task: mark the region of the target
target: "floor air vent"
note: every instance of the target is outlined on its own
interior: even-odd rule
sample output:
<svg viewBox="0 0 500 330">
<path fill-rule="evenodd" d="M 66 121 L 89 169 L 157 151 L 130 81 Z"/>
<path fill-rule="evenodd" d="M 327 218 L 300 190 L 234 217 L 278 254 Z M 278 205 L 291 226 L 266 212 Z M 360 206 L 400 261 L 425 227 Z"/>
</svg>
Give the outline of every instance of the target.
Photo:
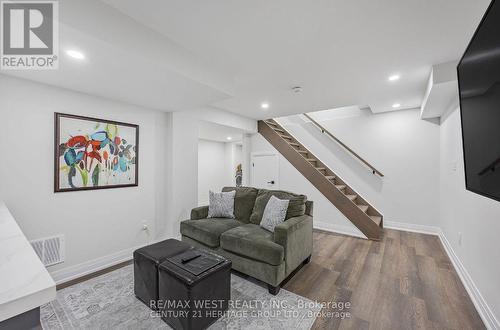
<svg viewBox="0 0 500 330">
<path fill-rule="evenodd" d="M 64 235 L 60 235 L 56 236 L 50 237 L 30 241 L 31 245 L 42 262 L 45 266 L 49 266 L 57 264 L 64 262 Z"/>
</svg>

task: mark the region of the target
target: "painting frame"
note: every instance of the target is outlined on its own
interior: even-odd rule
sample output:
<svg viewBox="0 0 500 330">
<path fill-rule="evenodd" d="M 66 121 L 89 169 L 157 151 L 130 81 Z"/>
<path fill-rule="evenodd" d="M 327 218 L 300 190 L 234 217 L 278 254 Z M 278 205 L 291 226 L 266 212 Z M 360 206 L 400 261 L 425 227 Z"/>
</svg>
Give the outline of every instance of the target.
<svg viewBox="0 0 500 330">
<path fill-rule="evenodd" d="M 54 193 L 79 191 L 109 189 L 121 188 L 136 187 L 139 185 L 139 125 L 117 121 L 71 114 L 55 112 L 54 115 Z M 61 123 L 62 118 L 79 120 L 121 126 L 135 129 L 135 148 L 134 146 L 135 154 L 134 173 L 135 177 L 133 183 L 116 184 L 99 186 L 72 187 L 68 188 L 61 187 L 60 176 L 60 161 Z"/>
</svg>

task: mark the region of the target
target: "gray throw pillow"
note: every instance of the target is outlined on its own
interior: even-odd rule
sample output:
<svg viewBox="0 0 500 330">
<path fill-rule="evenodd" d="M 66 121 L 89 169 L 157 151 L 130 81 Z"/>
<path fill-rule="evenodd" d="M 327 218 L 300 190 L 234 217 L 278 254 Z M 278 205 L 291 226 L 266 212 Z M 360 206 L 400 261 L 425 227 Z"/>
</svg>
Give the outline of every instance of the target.
<svg viewBox="0 0 500 330">
<path fill-rule="evenodd" d="M 209 203 L 208 218 L 234 218 L 234 202 L 236 191 L 227 192 L 223 192 L 217 193 L 209 190 Z"/>
<path fill-rule="evenodd" d="M 274 196 L 271 196 L 264 210 L 261 223 L 260 224 L 261 227 L 269 231 L 274 232 L 275 227 L 280 223 L 284 222 L 289 204 L 289 200 L 281 200 Z"/>
<path fill-rule="evenodd" d="M 308 198 L 304 195 L 299 195 L 292 193 L 284 191 L 278 190 L 273 190 L 259 189 L 252 212 L 250 218 L 250 222 L 259 225 L 262 219 L 263 212 L 271 196 L 274 196 L 280 199 L 285 200 L 290 200 L 289 205 L 285 219 L 286 220 L 290 218 L 299 216 L 304 215 L 305 211 L 305 203 Z"/>
</svg>

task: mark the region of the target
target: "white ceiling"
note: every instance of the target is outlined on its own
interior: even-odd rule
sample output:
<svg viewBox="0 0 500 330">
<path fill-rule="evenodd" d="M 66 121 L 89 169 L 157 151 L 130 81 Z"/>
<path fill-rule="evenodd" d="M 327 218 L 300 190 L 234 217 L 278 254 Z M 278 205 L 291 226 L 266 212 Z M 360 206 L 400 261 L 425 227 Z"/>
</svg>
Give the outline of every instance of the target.
<svg viewBox="0 0 500 330">
<path fill-rule="evenodd" d="M 230 97 L 232 90 L 228 82 L 232 78 L 223 76 L 215 66 L 203 64 L 203 60 L 167 38 L 163 35 L 150 29 L 102 2 L 95 0 L 65 0 L 59 2 L 59 35 L 60 61 L 58 70 L 30 71 L 2 71 L 2 73 L 121 101 L 159 110 L 174 111 L 188 110 Z M 69 49 L 74 49 L 82 52 L 86 58 L 82 62 L 69 57 L 64 53 Z"/>
<path fill-rule="evenodd" d="M 400 103 L 402 108 L 420 107 L 432 65 L 460 58 L 490 0 L 323 0 L 313 1 L 291 0 L 254 0 L 250 1 L 216 0 L 207 1 L 197 0 L 65 0 L 60 2 L 61 38 L 62 48 L 74 45 L 89 54 L 87 63 L 77 63 L 63 58 L 60 71 L 20 73 L 16 75 L 39 81 L 163 110 L 182 110 L 203 105 L 209 105 L 257 119 L 353 105 L 368 106 L 375 112 L 390 111 L 392 103 Z M 398 82 L 388 82 L 387 77 L 395 72 L 402 75 Z M 297 85 L 303 87 L 304 92 L 295 96 L 289 89 Z M 270 108 L 265 112 L 258 107 L 262 101 L 270 102 Z"/>
<path fill-rule="evenodd" d="M 199 121 L 199 133 L 198 135 L 199 139 L 221 142 L 242 142 L 244 131 L 236 128 L 227 126 L 205 121 Z M 230 137 L 230 139 L 227 138 Z"/>
<path fill-rule="evenodd" d="M 432 65 L 456 59 L 460 57 L 487 7 L 490 0 L 332 0 L 314 1 L 292 0 L 257 0 L 247 1 L 151 0 L 146 2 L 133 0 L 103 0 L 215 64 L 224 65 L 228 73 L 235 76 L 235 96 L 214 104 L 225 109 L 258 118 L 319 110 L 351 105 L 370 106 L 374 112 L 389 111 L 393 103 L 400 103 L 404 109 L 420 106 Z M 393 73 L 401 73 L 401 80 L 396 83 L 389 83 L 386 78 Z M 263 114 L 259 107 L 260 102 L 265 100 L 271 104 L 268 114 Z M 293 95 L 289 89 L 297 84 L 305 89 L 301 95 Z"/>
</svg>

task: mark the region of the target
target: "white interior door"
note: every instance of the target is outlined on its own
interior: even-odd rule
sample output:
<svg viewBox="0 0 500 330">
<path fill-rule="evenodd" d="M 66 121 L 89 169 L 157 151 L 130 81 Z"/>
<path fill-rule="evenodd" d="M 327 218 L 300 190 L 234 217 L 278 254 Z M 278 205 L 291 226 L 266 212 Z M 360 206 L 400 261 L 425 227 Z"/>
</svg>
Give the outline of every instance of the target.
<svg viewBox="0 0 500 330">
<path fill-rule="evenodd" d="M 272 189 L 279 189 L 279 170 L 278 155 L 274 154 L 252 154 L 251 158 L 252 174 L 252 186 L 257 188 Z"/>
</svg>

